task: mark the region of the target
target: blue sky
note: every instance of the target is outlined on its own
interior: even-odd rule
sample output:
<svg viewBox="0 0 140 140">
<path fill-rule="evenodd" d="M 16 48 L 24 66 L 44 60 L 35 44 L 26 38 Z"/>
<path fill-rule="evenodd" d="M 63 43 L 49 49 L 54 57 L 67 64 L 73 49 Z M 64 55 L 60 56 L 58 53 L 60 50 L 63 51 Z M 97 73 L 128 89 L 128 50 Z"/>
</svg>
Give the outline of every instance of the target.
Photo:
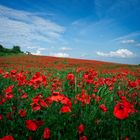
<svg viewBox="0 0 140 140">
<path fill-rule="evenodd" d="M 10 48 L 14 45 L 19 45 L 23 51 L 29 51 L 37 55 L 46 55 L 62 57 L 67 57 L 98 60 L 116 62 L 120 63 L 139 64 L 140 62 L 140 0 L 70 0 L 26 0 L 0 0 L 0 44 Z"/>
</svg>

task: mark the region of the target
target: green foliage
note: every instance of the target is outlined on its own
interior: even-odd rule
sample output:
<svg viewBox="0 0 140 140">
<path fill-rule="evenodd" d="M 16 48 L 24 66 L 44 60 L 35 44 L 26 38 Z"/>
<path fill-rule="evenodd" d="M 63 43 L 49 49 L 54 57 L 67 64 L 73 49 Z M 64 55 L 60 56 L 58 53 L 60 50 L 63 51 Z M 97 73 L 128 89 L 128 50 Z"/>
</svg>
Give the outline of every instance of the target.
<svg viewBox="0 0 140 140">
<path fill-rule="evenodd" d="M 13 46 L 12 51 L 14 53 L 21 53 L 20 47 L 18 46 Z"/>
<path fill-rule="evenodd" d="M 20 50 L 20 46 L 13 46 L 13 48 L 11 49 L 6 48 L 0 44 L 0 56 L 4 56 L 17 54 L 21 54 L 25 53 Z"/>
</svg>

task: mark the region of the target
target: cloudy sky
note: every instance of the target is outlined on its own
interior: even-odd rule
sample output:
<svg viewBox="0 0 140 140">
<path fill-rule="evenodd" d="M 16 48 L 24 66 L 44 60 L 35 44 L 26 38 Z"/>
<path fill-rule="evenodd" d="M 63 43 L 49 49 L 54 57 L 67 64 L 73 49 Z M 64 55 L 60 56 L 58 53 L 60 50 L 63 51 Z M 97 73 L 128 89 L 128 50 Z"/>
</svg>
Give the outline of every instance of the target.
<svg viewBox="0 0 140 140">
<path fill-rule="evenodd" d="M 6 47 L 10 48 L 14 45 L 19 45 L 23 51 L 29 51 L 37 55 L 46 55 L 62 57 L 68 57 L 99 60 L 115 62 L 121 63 L 138 64 L 140 63 L 140 1 L 138 0 L 10 0 L 0 0 L 0 43 Z"/>
</svg>

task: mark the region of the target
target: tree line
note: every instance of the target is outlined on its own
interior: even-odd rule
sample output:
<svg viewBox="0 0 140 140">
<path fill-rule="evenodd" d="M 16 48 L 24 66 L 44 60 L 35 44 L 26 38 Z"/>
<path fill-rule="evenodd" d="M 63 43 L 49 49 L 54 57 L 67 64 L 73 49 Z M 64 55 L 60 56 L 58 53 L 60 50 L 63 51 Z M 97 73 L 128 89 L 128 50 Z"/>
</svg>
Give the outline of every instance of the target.
<svg viewBox="0 0 140 140">
<path fill-rule="evenodd" d="M 25 52 L 21 51 L 20 46 L 13 46 L 10 50 L 9 48 L 5 48 L 4 46 L 0 44 L 0 54 L 1 56 L 5 55 L 14 54 L 23 54 Z"/>
</svg>

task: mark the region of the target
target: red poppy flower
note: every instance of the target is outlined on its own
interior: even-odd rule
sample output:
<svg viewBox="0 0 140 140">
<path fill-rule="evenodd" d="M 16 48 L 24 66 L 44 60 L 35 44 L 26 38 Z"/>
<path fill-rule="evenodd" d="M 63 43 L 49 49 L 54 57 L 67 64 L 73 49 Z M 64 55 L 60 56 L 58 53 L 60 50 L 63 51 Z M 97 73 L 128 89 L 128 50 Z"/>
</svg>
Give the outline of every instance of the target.
<svg viewBox="0 0 140 140">
<path fill-rule="evenodd" d="M 30 104 L 32 107 L 32 111 L 37 111 L 41 109 L 41 106 L 37 103 L 32 103 Z"/>
<path fill-rule="evenodd" d="M 96 97 L 96 95 L 94 94 L 92 94 L 92 98 L 95 99 Z"/>
<path fill-rule="evenodd" d="M 83 133 L 84 131 L 85 126 L 82 124 L 81 123 L 78 127 L 78 133 L 79 135 Z"/>
<path fill-rule="evenodd" d="M 2 137 L 4 138 L 0 138 L 0 140 L 14 140 L 13 136 L 9 135 L 7 136 Z"/>
<path fill-rule="evenodd" d="M 59 110 L 63 113 L 71 112 L 71 110 L 69 106 L 64 106 Z"/>
<path fill-rule="evenodd" d="M 107 110 L 106 106 L 104 104 L 100 104 L 102 105 L 99 105 L 99 108 L 104 112 L 108 111 Z"/>
<path fill-rule="evenodd" d="M 115 117 L 122 120 L 123 119 L 127 118 L 128 116 L 129 115 L 127 110 L 122 103 L 118 103 L 114 108 L 114 112 L 113 113 Z"/>
<path fill-rule="evenodd" d="M 126 138 L 125 136 L 125 140 L 129 140 L 129 139 L 128 135 Z"/>
<path fill-rule="evenodd" d="M 60 93 L 58 92 L 52 92 L 52 95 L 60 95 Z"/>
<path fill-rule="evenodd" d="M 96 93 L 99 91 L 96 89 L 94 89 L 93 92 Z"/>
<path fill-rule="evenodd" d="M 51 105 L 53 103 L 53 99 L 52 101 L 51 97 L 47 97 L 45 100 L 45 103 L 46 101 L 48 105 Z"/>
<path fill-rule="evenodd" d="M 14 112 L 10 112 L 6 115 L 7 119 L 12 120 L 14 119 L 12 117 L 13 113 Z"/>
<path fill-rule="evenodd" d="M 105 81 L 107 86 L 111 86 L 112 82 L 110 79 L 106 79 L 106 81 Z"/>
<path fill-rule="evenodd" d="M 42 99 L 40 99 L 40 105 L 43 107 L 48 107 L 48 104 Z"/>
<path fill-rule="evenodd" d="M 4 119 L 3 118 L 2 114 L 0 114 L 0 120 Z"/>
<path fill-rule="evenodd" d="M 19 113 L 20 117 L 25 117 L 26 115 L 26 110 L 20 110 Z"/>
<path fill-rule="evenodd" d="M 51 134 L 50 129 L 49 128 L 45 128 L 44 131 L 44 139 L 49 139 Z"/>
<path fill-rule="evenodd" d="M 67 75 L 67 80 L 73 81 L 74 79 L 74 74 L 70 73 Z"/>
<path fill-rule="evenodd" d="M 13 98 L 14 96 L 14 94 L 12 93 L 8 93 L 10 94 L 5 94 L 5 98 L 9 100 Z"/>
<path fill-rule="evenodd" d="M 69 98 L 65 97 L 61 100 L 61 103 L 64 105 L 66 105 L 70 107 L 72 106 L 71 100 Z"/>
<path fill-rule="evenodd" d="M 51 98 L 52 101 L 58 102 L 64 99 L 65 96 L 63 94 L 60 94 L 56 95 L 52 95 Z"/>
<path fill-rule="evenodd" d="M 77 94 L 76 97 L 77 100 L 83 103 L 82 104 L 82 105 L 89 104 L 90 104 L 90 101 L 91 97 L 86 93 L 80 93 L 82 94 Z"/>
<path fill-rule="evenodd" d="M 95 101 L 98 103 L 100 101 L 101 97 L 100 96 L 96 96 Z"/>
<path fill-rule="evenodd" d="M 5 98 L 9 100 L 14 97 L 14 95 L 12 90 L 14 86 L 12 85 L 8 87 L 4 90 L 5 94 Z"/>
<path fill-rule="evenodd" d="M 11 75 L 15 75 L 17 71 L 13 69 L 13 70 L 10 71 Z"/>
<path fill-rule="evenodd" d="M 0 100 L 0 104 L 1 106 L 4 102 L 5 103 L 6 100 L 4 100 L 6 99 L 1 97 Z"/>
<path fill-rule="evenodd" d="M 82 67 L 81 69 L 80 67 L 76 69 L 76 72 L 79 73 L 82 71 Z"/>
<path fill-rule="evenodd" d="M 128 136 L 127 138 L 126 136 L 125 140 L 129 140 Z"/>
<path fill-rule="evenodd" d="M 25 93 L 23 93 L 21 97 L 23 99 L 27 98 L 29 96 Z"/>
<path fill-rule="evenodd" d="M 38 87 L 43 85 L 44 87 L 47 83 L 46 78 L 47 77 L 39 72 L 38 72 L 36 73 L 35 73 L 28 83 L 29 86 L 33 86 L 35 90 L 36 89 L 38 88 Z"/>
<path fill-rule="evenodd" d="M 135 88 L 137 85 L 136 81 L 129 81 L 129 83 L 128 83 L 130 87 Z"/>
<path fill-rule="evenodd" d="M 14 86 L 15 85 L 12 85 L 8 87 L 4 90 L 6 94 L 12 93 L 13 91 L 12 90 Z"/>
<path fill-rule="evenodd" d="M 129 113 L 133 113 L 137 111 L 134 110 L 134 106 L 127 101 L 125 100 L 123 100 L 117 104 L 116 105 L 114 108 L 114 112 L 113 113 L 115 117 L 122 120 L 123 119 L 127 118 L 129 115 Z"/>
<path fill-rule="evenodd" d="M 35 122 L 31 120 L 27 120 L 25 121 L 26 125 L 26 128 L 32 131 L 36 131 L 37 130 L 37 126 Z"/>
<path fill-rule="evenodd" d="M 80 136 L 80 140 L 88 140 L 86 136 L 82 136 L 81 138 Z"/>
<path fill-rule="evenodd" d="M 28 140 L 32 140 L 32 138 L 33 137 L 29 136 Z"/>
</svg>

